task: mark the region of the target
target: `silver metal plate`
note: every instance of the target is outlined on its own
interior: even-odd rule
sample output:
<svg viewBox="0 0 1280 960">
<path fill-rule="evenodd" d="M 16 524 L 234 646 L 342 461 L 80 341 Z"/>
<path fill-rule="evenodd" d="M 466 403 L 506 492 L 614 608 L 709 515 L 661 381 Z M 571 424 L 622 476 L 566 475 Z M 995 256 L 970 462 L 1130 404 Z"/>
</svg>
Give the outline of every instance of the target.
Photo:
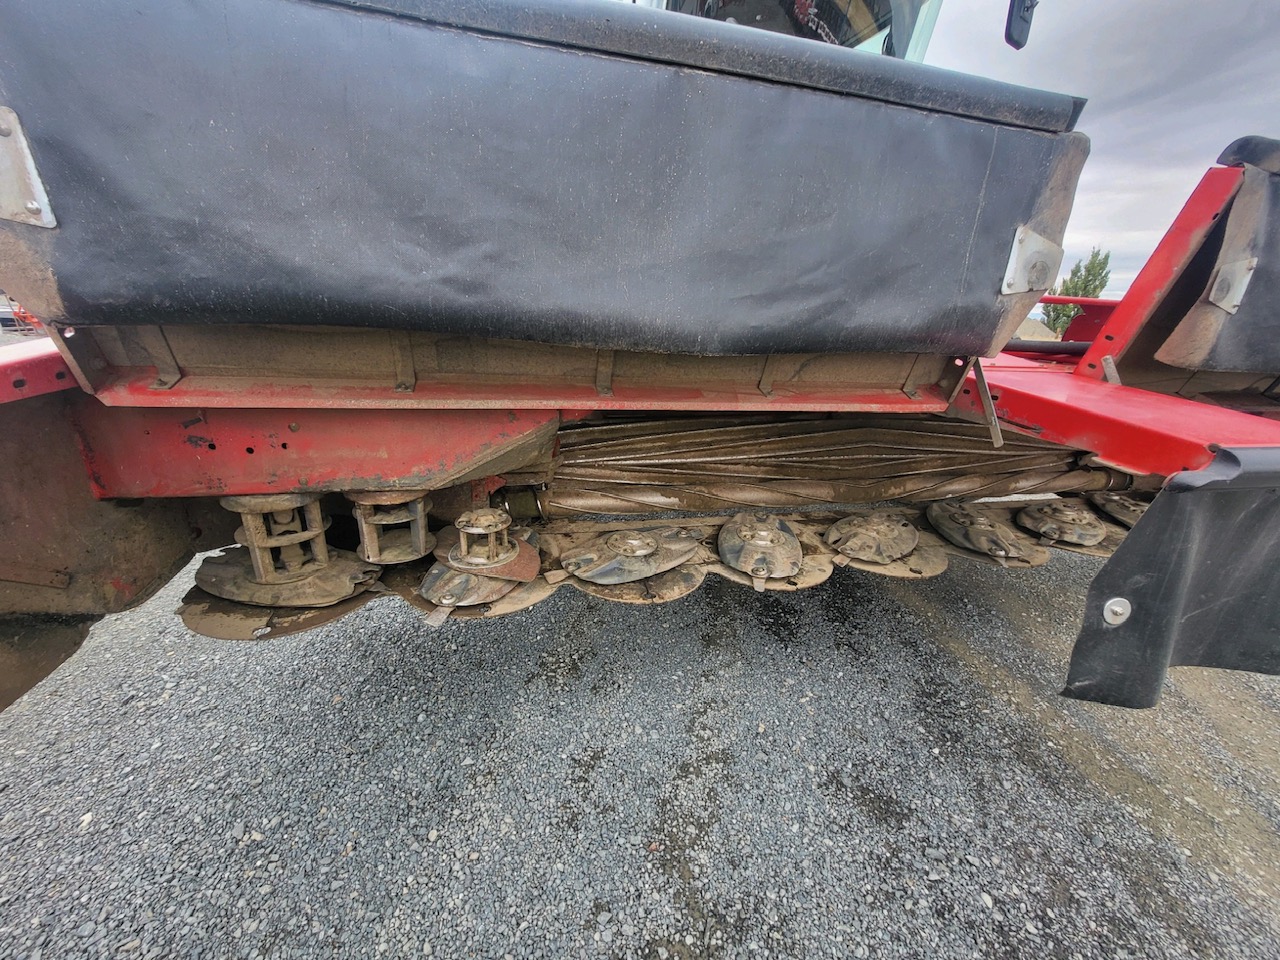
<svg viewBox="0 0 1280 960">
<path fill-rule="evenodd" d="M 1024 226 L 1018 228 L 1011 251 L 1001 291 L 1005 296 L 1033 291 L 1046 291 L 1051 287 L 1061 266 L 1064 252 L 1062 247 Z"/>
<path fill-rule="evenodd" d="M 0 218 L 28 225 L 49 228 L 56 227 L 57 222 L 52 212 L 44 185 L 40 179 L 27 140 L 15 113 L 7 107 L 0 107 Z"/>
<path fill-rule="evenodd" d="M 1246 291 L 1258 263 L 1258 258 L 1254 257 L 1220 265 L 1210 288 L 1207 300 L 1230 314 L 1235 314 L 1241 305 Z"/>
</svg>

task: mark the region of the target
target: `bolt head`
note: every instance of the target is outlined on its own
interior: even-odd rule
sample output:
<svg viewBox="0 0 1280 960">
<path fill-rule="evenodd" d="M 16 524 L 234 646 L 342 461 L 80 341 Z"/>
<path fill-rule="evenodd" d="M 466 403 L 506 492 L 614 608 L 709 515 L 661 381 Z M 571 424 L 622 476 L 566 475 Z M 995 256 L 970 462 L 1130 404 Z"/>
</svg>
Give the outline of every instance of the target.
<svg viewBox="0 0 1280 960">
<path fill-rule="evenodd" d="M 1117 626 L 1123 624 L 1130 616 L 1132 612 L 1132 605 L 1126 598 L 1116 597 L 1105 602 L 1103 606 L 1103 619 L 1108 625 Z"/>
<path fill-rule="evenodd" d="M 0 137 L 8 137 L 12 135 L 13 130 L 9 125 L 5 124 L 0 124 Z"/>
<path fill-rule="evenodd" d="M 24 207 L 27 212 L 34 215 L 42 213 L 42 208 L 40 204 L 34 200 L 30 200 L 25 203 Z"/>
<path fill-rule="evenodd" d="M 1049 287 L 1049 268 L 1047 262 L 1043 260 L 1037 260 L 1031 266 L 1028 271 L 1028 282 L 1032 289 L 1040 289 Z"/>
</svg>

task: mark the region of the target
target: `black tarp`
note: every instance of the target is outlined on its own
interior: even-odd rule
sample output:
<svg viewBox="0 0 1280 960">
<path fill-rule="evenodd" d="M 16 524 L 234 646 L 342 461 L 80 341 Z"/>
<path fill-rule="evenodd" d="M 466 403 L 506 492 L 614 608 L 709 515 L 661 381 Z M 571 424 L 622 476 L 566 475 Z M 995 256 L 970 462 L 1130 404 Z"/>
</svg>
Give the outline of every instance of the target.
<svg viewBox="0 0 1280 960">
<path fill-rule="evenodd" d="M 874 350 L 966 355 L 991 352 L 1025 316 L 1036 295 L 1000 296 L 1000 282 L 1019 225 L 1060 241 L 1088 141 L 1069 132 L 1079 101 L 732 25 L 593 0 L 508 3 L 405 0 L 361 5 L 274 0 L 132 0 L 0 0 L 0 95 L 21 117 L 59 224 L 51 239 L 35 237 L 40 228 L 4 223 L 0 230 L 48 261 L 62 306 L 46 308 L 46 318 L 86 324 L 217 322 L 384 326 L 614 348 L 710 354 Z M 22 296 L 0 263 L 0 285 Z"/>
</svg>

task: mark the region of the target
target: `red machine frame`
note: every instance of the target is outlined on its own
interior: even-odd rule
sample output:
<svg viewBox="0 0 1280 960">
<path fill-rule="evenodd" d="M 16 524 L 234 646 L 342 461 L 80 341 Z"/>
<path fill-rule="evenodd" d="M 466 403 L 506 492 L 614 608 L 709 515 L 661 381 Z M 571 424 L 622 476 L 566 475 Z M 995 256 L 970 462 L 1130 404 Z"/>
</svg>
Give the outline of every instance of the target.
<svg viewBox="0 0 1280 960">
<path fill-rule="evenodd" d="M 952 403 L 935 387 L 910 395 L 899 391 L 712 394 L 699 389 L 635 388 L 603 396 L 586 389 L 564 390 L 529 384 L 496 388 L 422 385 L 406 397 L 373 387 L 318 388 L 302 385 L 180 382 L 170 390 L 152 390 L 146 377 L 114 381 L 71 404 L 95 497 L 171 497 L 357 487 L 372 482 L 433 486 L 479 449 L 597 410 L 811 411 L 897 413 L 954 413 L 979 419 L 984 413 L 978 379 L 970 372 Z M 1218 447 L 1280 447 L 1280 423 L 1222 407 L 1106 382 L 1104 358 L 1120 359 L 1227 208 L 1244 178 L 1240 168 L 1213 168 L 1206 173 L 1123 298 L 1117 301 L 1046 297 L 1044 302 L 1077 304 L 1083 308 L 1067 338 L 1090 343 L 1082 357 L 1030 358 L 1006 353 L 982 364 L 997 417 L 1004 428 L 1096 454 L 1100 460 L 1132 473 L 1166 476 L 1207 466 Z M 0 348 L 0 403 L 72 388 L 77 380 L 51 340 Z"/>
</svg>

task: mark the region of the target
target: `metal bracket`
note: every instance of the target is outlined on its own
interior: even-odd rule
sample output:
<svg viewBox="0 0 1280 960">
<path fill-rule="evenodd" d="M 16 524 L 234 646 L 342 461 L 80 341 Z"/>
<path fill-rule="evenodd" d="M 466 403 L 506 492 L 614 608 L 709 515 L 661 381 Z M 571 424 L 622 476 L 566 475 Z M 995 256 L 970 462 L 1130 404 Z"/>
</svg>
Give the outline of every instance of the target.
<svg viewBox="0 0 1280 960">
<path fill-rule="evenodd" d="M 948 404 L 953 406 L 963 387 L 969 373 L 977 361 L 977 357 L 967 357 L 969 358 L 954 358 L 952 362 L 956 363 L 960 367 L 958 376 L 955 384 L 948 397 Z M 963 364 L 959 363 L 963 359 Z"/>
<path fill-rule="evenodd" d="M 608 397 L 613 395 L 612 384 L 615 356 L 615 352 L 611 350 L 598 350 L 595 380 L 595 387 L 599 396 Z"/>
<path fill-rule="evenodd" d="M 1115 359 L 1112 355 L 1108 354 L 1103 357 L 1101 361 L 1103 371 L 1104 381 L 1117 385 L 1121 385 L 1121 380 Z"/>
<path fill-rule="evenodd" d="M 161 327 L 138 327 L 135 334 L 139 343 L 146 352 L 148 357 L 156 367 L 157 375 L 149 387 L 153 390 L 169 390 L 184 377 L 166 336 Z"/>
<path fill-rule="evenodd" d="M 1207 294 L 1208 301 L 1230 314 L 1235 314 L 1241 305 L 1246 291 L 1258 264 L 1258 258 L 1252 258 L 1222 264 L 1218 269 Z"/>
<path fill-rule="evenodd" d="M 1063 247 L 1022 225 L 1017 229 L 1011 250 L 1001 290 L 1002 295 L 1011 295 L 1034 291 L 1048 291 L 1061 266 L 1064 254 Z"/>
<path fill-rule="evenodd" d="M 402 393 L 412 393 L 416 387 L 417 379 L 412 340 L 408 331 L 397 330 L 389 332 L 395 372 L 394 391 Z"/>
<path fill-rule="evenodd" d="M 758 390 L 764 397 L 773 397 L 773 383 L 778 373 L 779 357 L 775 354 L 768 354 L 765 359 L 761 375 L 758 382 Z"/>
<path fill-rule="evenodd" d="M 1003 439 L 1001 429 L 987 381 L 979 359 L 974 357 L 973 370 L 985 421 L 989 429 L 993 447 L 998 448 L 1003 447 Z"/>
<path fill-rule="evenodd" d="M 75 327 L 46 323 L 45 329 L 79 385 L 86 393 L 95 394 L 106 382 L 108 375 L 108 365 L 94 337 L 87 334 L 77 335 Z"/>
<path fill-rule="evenodd" d="M 44 185 L 40 178 L 26 137 L 14 111 L 6 107 L 0 107 L 0 218 L 32 226 L 54 228 L 57 222 L 52 212 Z"/>
</svg>

